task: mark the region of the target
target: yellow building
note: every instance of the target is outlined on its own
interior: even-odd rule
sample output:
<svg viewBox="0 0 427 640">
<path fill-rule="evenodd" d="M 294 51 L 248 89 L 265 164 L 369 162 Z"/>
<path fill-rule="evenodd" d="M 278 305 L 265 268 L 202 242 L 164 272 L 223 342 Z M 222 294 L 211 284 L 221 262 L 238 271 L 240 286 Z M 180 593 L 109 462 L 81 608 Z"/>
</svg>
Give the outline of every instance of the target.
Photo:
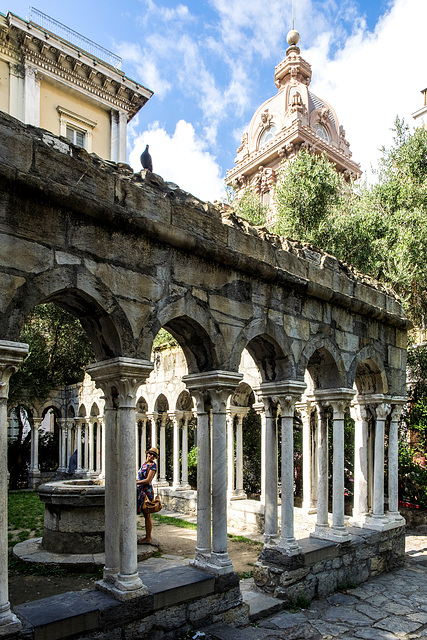
<svg viewBox="0 0 427 640">
<path fill-rule="evenodd" d="M 9 12 L 6 16 L 0 13 L 0 109 L 26 123 L 47 129 L 56 135 L 60 135 L 105 159 L 117 162 L 126 162 L 126 136 L 127 124 L 152 95 L 151 91 L 125 76 L 120 68 L 122 59 L 35 9 L 31 9 L 30 19 L 26 21 Z"/>
</svg>

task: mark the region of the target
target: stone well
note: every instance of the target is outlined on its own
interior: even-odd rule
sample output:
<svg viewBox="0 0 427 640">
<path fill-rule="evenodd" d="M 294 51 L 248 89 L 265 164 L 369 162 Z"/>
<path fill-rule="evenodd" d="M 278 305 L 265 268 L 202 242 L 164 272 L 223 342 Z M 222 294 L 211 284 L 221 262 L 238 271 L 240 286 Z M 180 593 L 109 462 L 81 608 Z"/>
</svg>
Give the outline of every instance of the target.
<svg viewBox="0 0 427 640">
<path fill-rule="evenodd" d="M 105 522 L 104 518 L 105 496 L 105 486 L 98 481 L 87 479 L 76 479 L 57 482 L 49 482 L 39 486 L 38 491 L 40 499 L 45 503 L 43 540 L 42 541 L 42 548 L 52 553 L 67 554 L 81 554 L 100 553 L 104 551 Z"/>
</svg>

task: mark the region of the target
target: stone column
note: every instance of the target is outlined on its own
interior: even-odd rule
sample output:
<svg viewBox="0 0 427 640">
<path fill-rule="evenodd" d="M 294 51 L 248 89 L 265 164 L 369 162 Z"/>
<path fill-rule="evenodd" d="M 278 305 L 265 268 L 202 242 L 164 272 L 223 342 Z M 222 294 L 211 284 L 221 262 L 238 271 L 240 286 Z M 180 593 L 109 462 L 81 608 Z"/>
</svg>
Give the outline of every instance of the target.
<svg viewBox="0 0 427 640">
<path fill-rule="evenodd" d="M 88 420 L 85 418 L 82 422 L 84 426 L 84 462 L 83 464 L 85 475 L 88 475 L 89 471 L 89 433 Z"/>
<path fill-rule="evenodd" d="M 236 474 L 235 497 L 240 499 L 244 499 L 247 497 L 244 491 L 243 486 L 243 432 L 242 427 L 243 419 L 247 412 L 247 410 L 245 409 L 237 414 L 236 437 Z"/>
<path fill-rule="evenodd" d="M 184 490 L 191 488 L 188 482 L 188 421 L 189 417 L 184 414 L 183 418 L 182 429 L 182 464 L 181 487 Z"/>
<path fill-rule="evenodd" d="M 161 416 L 159 453 L 160 453 L 160 466 L 159 475 L 158 486 L 168 486 L 169 484 L 166 479 L 166 423 L 168 418 L 167 413 L 162 413 Z"/>
<path fill-rule="evenodd" d="M 140 450 L 140 455 L 141 467 L 144 462 L 145 462 L 146 456 L 145 451 L 147 450 L 146 441 L 146 432 L 147 416 L 145 415 L 141 417 L 142 427 L 141 431 Z"/>
<path fill-rule="evenodd" d="M 281 501 L 281 534 L 279 542 L 280 548 L 289 555 L 293 555 L 300 552 L 300 548 L 295 539 L 294 532 L 294 437 L 293 428 L 294 422 L 295 404 L 300 398 L 302 392 L 306 389 L 306 384 L 301 381 L 282 381 L 275 384 L 281 409 L 281 480 L 282 484 Z"/>
<path fill-rule="evenodd" d="M 38 127 L 40 126 L 40 74 L 37 68 L 25 61 L 24 66 L 24 122 Z"/>
<path fill-rule="evenodd" d="M 211 371 L 206 373 L 185 375 L 183 380 L 189 390 L 197 389 L 201 391 L 207 391 L 211 397 L 212 409 L 212 551 L 209 562 L 198 563 L 218 575 L 228 573 L 233 571 L 232 563 L 227 551 L 227 495 L 226 491 L 227 483 L 226 448 L 226 404 L 229 397 L 243 377 L 241 374 L 227 371 Z M 199 429 L 198 434 L 198 440 L 202 439 Z M 202 463 L 198 460 L 198 469 Z M 198 447 L 199 453 L 203 446 Z"/>
<path fill-rule="evenodd" d="M 265 506 L 265 495 L 266 473 L 266 417 L 264 404 L 262 402 L 258 402 L 253 404 L 253 408 L 260 417 L 261 425 L 261 488 L 260 503 Z"/>
<path fill-rule="evenodd" d="M 89 365 L 87 371 L 95 381 L 97 386 L 103 389 L 109 413 L 116 408 L 118 433 L 117 442 L 118 456 L 107 445 L 105 509 L 106 517 L 105 529 L 106 541 L 106 569 L 107 567 L 107 547 L 113 559 L 117 557 L 117 543 L 119 550 L 119 571 L 117 575 L 110 570 L 99 584 L 101 588 L 113 593 L 118 599 L 123 600 L 139 596 L 147 592 L 138 575 L 137 568 L 136 494 L 135 467 L 135 414 L 136 394 L 139 386 L 145 382 L 153 367 L 152 362 L 124 357 L 118 357 Z M 110 475 L 117 486 L 112 486 Z"/>
<path fill-rule="evenodd" d="M 91 474 L 94 472 L 94 422 L 91 416 L 88 423 L 88 473 Z"/>
<path fill-rule="evenodd" d="M 228 499 L 231 500 L 235 493 L 235 466 L 234 443 L 234 418 L 235 414 L 228 410 L 226 415 L 227 433 L 227 489 Z"/>
<path fill-rule="evenodd" d="M 105 477 L 105 454 L 106 456 L 105 448 L 106 444 L 105 423 L 105 419 L 102 417 L 100 417 L 101 429 L 102 438 L 101 443 L 102 441 L 101 462 L 101 466 L 100 479 L 104 479 Z"/>
<path fill-rule="evenodd" d="M 59 433 L 59 461 L 58 472 L 64 473 L 67 471 L 66 458 L 66 445 L 67 421 L 63 418 L 58 419 Z"/>
<path fill-rule="evenodd" d="M 363 395 L 352 405 L 352 415 L 355 421 L 355 431 L 354 448 L 355 452 L 354 459 L 354 494 L 352 519 L 352 523 L 362 526 L 366 519 L 368 511 L 368 413 L 367 408 L 363 402 Z"/>
<path fill-rule="evenodd" d="M 375 446 L 374 469 L 374 486 L 373 509 L 373 519 L 377 521 L 380 526 L 384 523 L 384 450 L 385 428 L 385 421 L 390 412 L 391 408 L 389 403 L 383 402 L 375 406 L 376 419 L 375 430 Z"/>
<path fill-rule="evenodd" d="M 9 62 L 9 114 L 21 121 L 24 121 L 24 74 L 22 65 Z"/>
<path fill-rule="evenodd" d="M 151 422 L 151 446 L 154 447 L 158 448 L 157 429 L 157 421 L 159 417 L 158 413 L 153 413 L 148 416 Z M 144 462 L 145 460 L 145 454 L 144 456 Z"/>
<path fill-rule="evenodd" d="M 354 392 L 349 390 L 347 393 L 343 390 L 342 392 L 337 392 L 330 401 L 333 411 L 333 523 L 330 532 L 334 536 L 341 541 L 350 540 L 350 535 L 345 527 L 344 512 L 344 491 L 345 487 L 344 480 L 344 412 L 346 407 L 354 396 Z"/>
<path fill-rule="evenodd" d="M 297 403 L 295 408 L 300 412 L 302 420 L 302 441 L 303 449 L 302 462 L 303 484 L 303 496 L 302 507 L 304 512 L 308 514 L 316 513 L 316 509 L 313 503 L 312 492 L 312 467 L 311 444 L 311 404 L 308 400 L 307 402 Z"/>
<path fill-rule="evenodd" d="M 404 519 L 400 514 L 398 510 L 398 425 L 403 406 L 404 399 L 397 398 L 392 398 L 391 401 L 394 406 L 391 416 L 391 420 L 389 428 L 388 457 L 388 511 L 387 515 L 388 519 L 394 522 L 398 522 L 404 524 Z"/>
<path fill-rule="evenodd" d="M 329 527 L 328 518 L 328 438 L 327 407 L 320 402 L 315 401 L 317 412 L 317 441 L 318 445 L 317 452 L 318 467 L 317 490 L 317 516 L 314 533 L 309 534 L 313 537 L 323 537 L 327 532 Z"/>
<path fill-rule="evenodd" d="M 97 425 L 97 429 L 96 450 L 96 471 L 98 474 L 101 473 L 102 466 L 101 461 L 102 439 L 102 423 L 100 418 L 98 415 Z"/>
<path fill-rule="evenodd" d="M 180 416 L 177 412 L 173 412 L 168 415 L 173 424 L 173 481 L 172 488 L 176 490 L 176 489 L 180 488 L 180 461 L 179 463 L 180 455 L 180 437 L 179 439 L 180 431 Z"/>
<path fill-rule="evenodd" d="M 76 428 L 77 450 L 77 464 L 76 473 L 80 475 L 83 469 L 82 462 L 82 420 L 78 418 L 76 420 Z"/>
<path fill-rule="evenodd" d="M 15 372 L 28 352 L 28 345 L 21 343 L 2 341 L 0 343 L 0 636 L 11 635 L 21 630 L 21 623 L 10 608 L 8 586 L 8 531 L 7 508 L 8 499 L 7 464 L 7 406 L 10 376 Z"/>
<path fill-rule="evenodd" d="M 40 418 L 33 418 L 33 422 L 31 426 L 31 459 L 29 473 L 29 487 L 34 489 L 38 486 L 40 479 L 41 474 L 40 474 L 38 458 L 39 440 L 39 429 L 42 419 Z"/>
</svg>

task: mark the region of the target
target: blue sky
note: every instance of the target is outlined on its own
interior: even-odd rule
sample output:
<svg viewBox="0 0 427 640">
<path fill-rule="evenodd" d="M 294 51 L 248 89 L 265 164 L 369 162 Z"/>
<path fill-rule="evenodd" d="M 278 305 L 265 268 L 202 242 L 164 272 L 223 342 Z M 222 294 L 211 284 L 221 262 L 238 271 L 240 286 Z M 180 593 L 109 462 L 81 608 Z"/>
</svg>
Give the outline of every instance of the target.
<svg viewBox="0 0 427 640">
<path fill-rule="evenodd" d="M 153 159 L 154 171 L 203 199 L 215 200 L 221 198 L 225 173 L 234 163 L 236 150 L 257 106 L 276 93 L 273 79 L 275 66 L 285 57 L 287 32 L 292 26 L 291 0 L 126 0 L 120 2 L 77 0 L 71 3 L 59 3 L 55 0 L 34 0 L 36 8 L 121 56 L 125 73 L 154 91 L 154 95 L 133 121 L 129 129 L 128 151 L 130 164 L 139 171 L 139 155 L 148 142 Z M 376 165 L 380 147 L 391 143 L 393 122 L 397 114 L 413 124 L 411 114 L 423 106 L 420 91 L 427 86 L 425 26 L 427 22 L 427 0 L 295 0 L 295 27 L 299 30 L 301 54 L 312 66 L 313 73 L 311 87 L 314 93 L 331 103 L 344 127 L 355 160 L 368 177 L 371 164 Z M 5 14 L 8 10 L 24 18 L 28 16 L 28 3 L 15 0 L 5 6 L 4 0 L 0 9 Z"/>
</svg>

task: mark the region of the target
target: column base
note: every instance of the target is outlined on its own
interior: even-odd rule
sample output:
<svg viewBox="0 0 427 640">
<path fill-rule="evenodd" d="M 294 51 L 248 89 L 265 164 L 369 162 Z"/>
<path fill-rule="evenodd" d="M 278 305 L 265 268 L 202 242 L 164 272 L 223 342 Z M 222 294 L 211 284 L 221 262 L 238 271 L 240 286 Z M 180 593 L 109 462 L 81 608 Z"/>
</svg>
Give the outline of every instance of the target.
<svg viewBox="0 0 427 640">
<path fill-rule="evenodd" d="M 0 608 L 0 637 L 5 637 L 19 632 L 22 628 L 22 623 L 15 614 L 11 611 L 9 601 L 4 606 Z"/>
<path fill-rule="evenodd" d="M 403 526 L 405 522 L 404 518 L 401 520 L 392 520 L 388 518 L 385 514 L 381 515 L 371 515 L 366 518 L 361 527 L 378 531 L 384 531 L 396 528 Z"/>
<path fill-rule="evenodd" d="M 321 539 L 341 543 L 349 542 L 351 540 L 351 536 L 345 527 L 335 527 L 337 528 L 326 526 L 316 525 L 315 531 L 310 533 L 310 538 Z"/>
<path fill-rule="evenodd" d="M 264 533 L 264 546 L 277 546 L 278 542 L 279 542 L 279 538 L 278 534 L 270 534 Z"/>
<path fill-rule="evenodd" d="M 305 505 L 303 502 L 302 506 L 302 510 L 304 514 L 310 515 L 317 514 L 317 506 L 311 505 Z"/>
<path fill-rule="evenodd" d="M 95 583 L 96 588 L 112 596 L 117 600 L 124 602 L 142 597 L 149 593 L 147 588 L 138 577 L 141 586 L 135 589 L 129 590 L 122 588 L 123 584 L 117 579 L 116 581 L 112 582 L 107 579 L 101 580 Z"/>
<path fill-rule="evenodd" d="M 196 568 L 217 576 L 234 572 L 232 562 L 227 553 L 224 554 L 212 553 L 209 556 L 204 554 L 196 554 L 195 559 L 190 561 L 190 565 Z"/>
<path fill-rule="evenodd" d="M 276 547 L 278 551 L 287 555 L 288 556 L 292 556 L 300 554 L 302 550 L 295 539 L 296 538 L 280 538 L 278 542 Z"/>
<path fill-rule="evenodd" d="M 28 476 L 28 480 L 29 488 L 35 489 L 40 483 L 41 479 L 41 474 L 40 470 L 36 469 L 38 470 L 29 470 Z"/>
<path fill-rule="evenodd" d="M 230 493 L 229 500 L 231 501 L 247 499 L 247 495 L 243 490 L 239 491 L 240 490 L 235 490 Z"/>
<path fill-rule="evenodd" d="M 389 520 L 393 522 L 394 521 L 400 523 L 400 525 L 406 524 L 406 520 L 405 519 L 398 511 L 396 512 L 388 511 L 386 515 Z"/>
<path fill-rule="evenodd" d="M 177 487 L 177 490 L 183 490 L 181 491 L 187 490 L 191 490 L 191 485 L 187 482 L 183 483 L 179 483 L 181 484 Z"/>
<path fill-rule="evenodd" d="M 170 487 L 169 482 L 164 479 L 158 479 L 160 480 L 156 483 L 153 483 L 153 487 Z"/>
</svg>

